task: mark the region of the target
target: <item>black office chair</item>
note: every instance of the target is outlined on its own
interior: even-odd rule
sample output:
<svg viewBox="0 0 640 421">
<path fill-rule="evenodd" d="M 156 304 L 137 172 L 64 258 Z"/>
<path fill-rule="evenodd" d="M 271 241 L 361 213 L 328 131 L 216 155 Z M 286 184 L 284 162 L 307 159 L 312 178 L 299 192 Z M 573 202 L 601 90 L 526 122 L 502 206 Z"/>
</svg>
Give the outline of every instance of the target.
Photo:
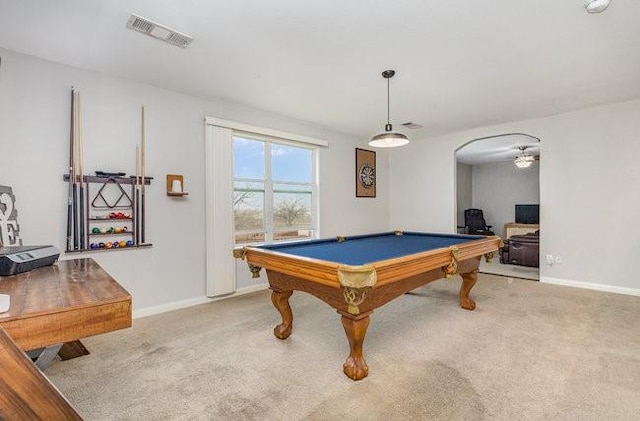
<svg viewBox="0 0 640 421">
<path fill-rule="evenodd" d="M 483 215 L 483 211 L 480 209 L 468 209 L 464 211 L 464 218 L 466 230 L 468 234 L 477 235 L 482 235 L 491 236 L 496 234 L 491 230 L 492 225 L 487 225 Z"/>
</svg>

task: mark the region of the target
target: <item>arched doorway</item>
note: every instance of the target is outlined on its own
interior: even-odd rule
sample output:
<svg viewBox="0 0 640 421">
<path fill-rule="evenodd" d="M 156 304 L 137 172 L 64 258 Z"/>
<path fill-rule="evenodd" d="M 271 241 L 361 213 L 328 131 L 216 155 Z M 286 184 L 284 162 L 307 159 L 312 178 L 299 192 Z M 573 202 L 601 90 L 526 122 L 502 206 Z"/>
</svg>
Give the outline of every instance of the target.
<svg viewBox="0 0 640 421">
<path fill-rule="evenodd" d="M 455 151 L 456 167 L 456 217 L 459 233 L 467 230 L 464 218 L 465 209 L 481 209 L 492 231 L 505 240 L 513 235 L 522 235 L 539 231 L 539 221 L 535 216 L 540 204 L 539 168 L 540 156 L 540 138 L 524 133 L 505 133 L 486 137 L 473 139 L 465 143 Z M 509 258 L 509 253 L 504 253 L 505 263 L 501 264 L 499 258 L 491 265 L 484 264 L 480 269 L 484 272 L 539 279 L 539 257 L 535 257 L 539 250 L 539 243 L 527 245 L 526 256 L 516 254 L 517 260 Z M 523 211 L 529 211 L 529 215 L 524 215 Z M 525 222 L 523 216 L 528 218 Z"/>
</svg>

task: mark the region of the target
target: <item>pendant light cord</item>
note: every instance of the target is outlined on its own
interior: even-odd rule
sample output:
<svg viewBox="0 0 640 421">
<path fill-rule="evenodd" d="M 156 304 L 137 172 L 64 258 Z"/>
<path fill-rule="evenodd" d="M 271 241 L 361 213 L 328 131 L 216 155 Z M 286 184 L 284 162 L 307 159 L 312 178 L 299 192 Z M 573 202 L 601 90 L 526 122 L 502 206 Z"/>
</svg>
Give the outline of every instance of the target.
<svg viewBox="0 0 640 421">
<path fill-rule="evenodd" d="M 388 93 L 387 98 L 388 96 L 387 105 L 388 112 L 387 115 L 387 124 L 390 124 L 390 78 L 387 78 L 388 86 Z"/>
</svg>

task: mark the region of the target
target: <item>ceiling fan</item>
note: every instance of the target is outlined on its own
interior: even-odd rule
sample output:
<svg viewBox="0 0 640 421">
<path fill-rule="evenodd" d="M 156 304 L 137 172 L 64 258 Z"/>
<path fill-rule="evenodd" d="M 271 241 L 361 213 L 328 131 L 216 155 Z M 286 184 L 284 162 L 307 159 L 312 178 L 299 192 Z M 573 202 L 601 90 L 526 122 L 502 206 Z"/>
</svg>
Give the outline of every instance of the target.
<svg viewBox="0 0 640 421">
<path fill-rule="evenodd" d="M 521 155 L 518 155 L 514 160 L 514 164 L 519 168 L 526 168 L 530 166 L 534 161 L 539 160 L 539 155 L 531 155 L 525 154 L 525 150 L 529 148 L 529 146 L 520 146 L 517 148 L 521 151 Z"/>
</svg>

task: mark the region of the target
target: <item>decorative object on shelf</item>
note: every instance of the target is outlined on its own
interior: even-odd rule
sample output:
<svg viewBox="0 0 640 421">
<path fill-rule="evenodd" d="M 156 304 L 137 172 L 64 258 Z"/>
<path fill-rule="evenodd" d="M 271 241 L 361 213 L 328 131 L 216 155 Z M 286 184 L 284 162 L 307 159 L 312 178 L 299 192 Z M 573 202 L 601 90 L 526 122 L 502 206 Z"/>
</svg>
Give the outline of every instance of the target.
<svg viewBox="0 0 640 421">
<path fill-rule="evenodd" d="M 22 241 L 19 235 L 19 226 L 17 218 L 17 209 L 15 205 L 16 200 L 11 187 L 7 186 L 0 186 L 0 246 L 22 246 Z"/>
<path fill-rule="evenodd" d="M 533 162 L 535 159 L 534 157 L 529 155 L 525 155 L 525 150 L 529 147 L 527 146 L 521 146 L 518 148 L 521 152 L 521 155 L 516 157 L 514 161 L 514 164 L 519 168 L 526 168 L 530 166 Z"/>
<path fill-rule="evenodd" d="M 395 74 L 395 70 L 386 70 L 382 72 L 383 78 L 387 79 L 387 123 L 385 126 L 385 132 L 375 135 L 369 143 L 369 146 L 385 148 L 396 147 L 405 145 L 409 143 L 407 136 L 401 133 L 392 131 L 393 129 L 390 123 L 390 103 L 389 86 L 390 80 Z"/>
<path fill-rule="evenodd" d="M 184 196 L 189 194 L 184 191 L 184 179 L 183 175 L 167 174 L 166 179 L 167 196 L 180 197 Z"/>
<path fill-rule="evenodd" d="M 372 151 L 356 148 L 356 197 L 376 197 L 376 153 Z"/>
</svg>

